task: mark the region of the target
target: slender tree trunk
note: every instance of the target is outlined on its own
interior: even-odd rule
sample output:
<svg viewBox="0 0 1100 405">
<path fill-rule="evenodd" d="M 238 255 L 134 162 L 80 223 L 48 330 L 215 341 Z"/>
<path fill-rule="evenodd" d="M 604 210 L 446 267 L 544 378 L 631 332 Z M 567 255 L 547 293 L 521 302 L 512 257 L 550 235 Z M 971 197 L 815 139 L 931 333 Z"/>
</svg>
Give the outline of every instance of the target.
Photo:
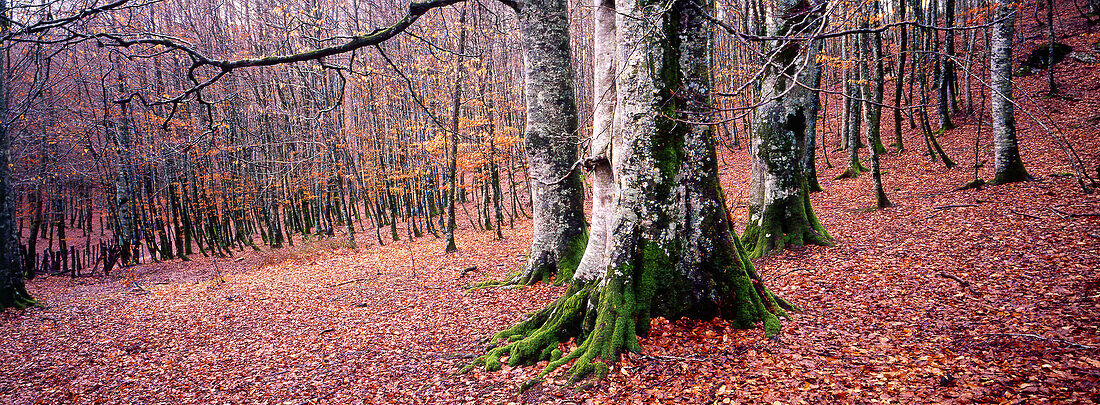
<svg viewBox="0 0 1100 405">
<path fill-rule="evenodd" d="M 593 0 L 594 11 L 593 74 L 593 128 L 591 148 L 586 165 L 589 169 L 592 183 L 592 216 L 588 242 L 574 278 L 579 280 L 590 281 L 602 277 L 606 267 L 608 240 L 612 231 L 610 222 L 616 206 L 614 174 L 611 165 L 611 155 L 619 130 L 616 114 L 617 95 L 616 90 L 616 45 L 615 0 Z"/>
<path fill-rule="evenodd" d="M 20 260 L 20 242 L 16 227 L 15 202 L 10 162 L 11 158 L 11 138 L 8 126 L 8 106 L 7 89 L 8 83 L 7 42 L 0 40 L 0 309 L 12 307 L 22 308 L 35 303 L 26 290 L 24 280 L 26 270 Z M 7 36 L 9 29 L 9 20 L 3 17 L 0 21 L 0 36 Z M 7 1 L 0 2 L 0 16 L 8 16 Z"/>
<path fill-rule="evenodd" d="M 864 97 L 868 100 L 864 108 L 869 143 L 881 145 L 881 107 L 884 96 L 884 67 L 882 51 L 882 36 L 879 31 L 873 34 L 865 33 L 861 35 L 863 53 L 871 52 L 873 66 L 869 67 L 866 63 L 862 63 L 861 70 Z M 876 199 L 876 206 L 881 209 L 892 205 L 884 191 L 881 173 L 880 154 L 884 152 L 872 147 L 870 151 L 873 189 Z M 880 4 L 878 0 L 872 0 L 870 5 L 874 16 L 878 14 Z M 863 27 L 870 28 L 869 18 L 865 17 Z"/>
<path fill-rule="evenodd" d="M 461 54 L 465 53 L 466 31 L 465 26 L 466 10 L 465 5 L 460 13 L 459 24 L 460 33 L 458 53 L 455 64 L 455 85 L 452 102 L 452 124 L 450 136 L 448 159 L 448 174 L 446 240 L 445 252 L 448 253 L 457 251 L 454 234 L 456 229 L 455 215 L 456 193 L 456 179 L 457 173 L 456 169 L 459 122 L 463 70 Z"/>
<path fill-rule="evenodd" d="M 894 90 L 894 109 L 893 113 L 894 121 L 894 129 L 895 141 L 893 146 L 899 154 L 905 151 L 902 134 L 902 105 L 903 87 L 905 75 L 905 65 L 909 50 L 908 27 L 903 24 L 900 28 L 898 45 L 900 49 L 897 66 Z M 897 5 L 899 16 L 899 21 L 904 21 L 906 17 L 907 0 L 899 0 Z"/>
<path fill-rule="evenodd" d="M 995 2 L 996 8 L 994 19 L 1001 22 L 994 25 L 991 41 L 990 62 L 991 82 L 991 114 L 994 144 L 994 158 L 995 174 L 992 184 L 1000 184 L 1028 180 L 1030 176 L 1024 167 L 1019 151 L 1016 135 L 1014 115 L 1012 72 L 1012 50 L 1015 22 L 1018 11 L 1016 0 L 999 0 Z"/>
</svg>

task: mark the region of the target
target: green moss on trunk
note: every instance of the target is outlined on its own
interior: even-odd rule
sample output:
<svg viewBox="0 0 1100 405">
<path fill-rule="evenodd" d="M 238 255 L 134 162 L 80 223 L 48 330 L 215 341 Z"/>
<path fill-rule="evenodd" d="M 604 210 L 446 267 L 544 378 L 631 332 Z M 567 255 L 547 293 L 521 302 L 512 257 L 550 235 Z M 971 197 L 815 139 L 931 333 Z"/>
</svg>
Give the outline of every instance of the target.
<svg viewBox="0 0 1100 405">
<path fill-rule="evenodd" d="M 759 258 L 771 252 L 782 250 L 788 246 L 817 245 L 828 246 L 831 242 L 831 238 L 814 213 L 810 203 L 808 193 L 802 193 L 804 198 L 798 198 L 793 196 L 780 201 L 775 201 L 766 207 L 759 221 L 750 220 L 742 237 L 742 241 L 750 258 Z"/>
</svg>

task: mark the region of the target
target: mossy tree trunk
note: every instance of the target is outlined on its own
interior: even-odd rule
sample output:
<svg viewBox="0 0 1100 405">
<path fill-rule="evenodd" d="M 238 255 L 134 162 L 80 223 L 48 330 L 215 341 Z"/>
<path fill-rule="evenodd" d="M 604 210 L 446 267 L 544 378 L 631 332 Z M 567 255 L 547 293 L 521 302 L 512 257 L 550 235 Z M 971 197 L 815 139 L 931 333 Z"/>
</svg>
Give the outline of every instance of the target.
<svg viewBox="0 0 1100 405">
<path fill-rule="evenodd" d="M 515 326 L 493 336 L 491 350 L 473 364 L 496 370 L 505 355 L 510 365 L 551 361 L 538 378 L 575 359 L 569 371 L 575 380 L 591 374 L 602 377 L 623 350 L 640 351 L 637 335 L 647 331 L 652 317 L 709 319 L 721 315 L 744 329 L 762 321 L 769 336 L 779 332 L 779 318 L 789 306 L 765 288 L 732 231 L 719 182 L 712 118 L 708 20 L 687 0 L 674 1 L 669 9 L 638 0 L 616 1 L 617 118 L 622 132 L 613 144 L 611 160 L 618 197 L 612 213 L 602 274 L 592 281 L 575 278 L 564 296 Z M 563 356 L 558 344 L 576 337 L 577 347 Z M 704 10 L 713 10 L 713 4 L 704 3 Z"/>
<path fill-rule="evenodd" d="M 1012 40 L 1017 12 L 1017 2 L 1013 0 L 998 0 L 996 4 L 995 21 L 999 21 L 993 28 L 993 34 L 991 40 L 991 85 L 992 89 L 991 110 L 994 145 L 994 155 L 995 176 L 991 184 L 1001 184 L 1026 180 L 1030 177 L 1024 166 L 1019 151 L 1015 130 L 1012 77 Z"/>
<path fill-rule="evenodd" d="M 753 162 L 761 178 L 750 189 L 749 220 L 742 239 L 750 257 L 759 257 L 789 245 L 829 244 L 829 236 L 814 214 L 810 203 L 806 161 L 812 135 L 819 97 L 816 87 L 820 79 L 820 69 L 816 62 L 820 41 L 773 40 L 768 43 L 772 62 L 764 67 L 760 105 L 754 113 Z M 803 2 L 774 1 L 766 6 L 772 25 L 768 27 L 768 35 L 773 37 L 794 36 L 803 37 L 812 35 L 822 28 L 824 21 L 822 4 L 809 5 Z"/>
<path fill-rule="evenodd" d="M 8 119 L 7 78 L 7 59 L 3 58 L 0 62 L 0 310 L 7 308 L 22 308 L 35 303 L 26 290 L 24 281 L 25 269 L 19 255 L 20 247 L 15 215 L 15 202 L 10 162 L 11 138 L 6 124 Z M 6 20 L 0 21 L 0 33 L 7 35 L 10 23 Z M 0 4 L 0 16 L 7 16 L 7 3 Z M 0 55 L 6 55 L 6 44 L 0 41 Z"/>
<path fill-rule="evenodd" d="M 582 256 L 587 238 L 584 211 L 583 185 L 575 164 L 579 156 L 578 145 L 577 116 L 569 37 L 569 20 L 566 0 L 530 0 L 521 3 L 518 10 L 525 61 L 525 75 L 527 118 L 524 142 L 528 156 L 533 214 L 533 240 L 525 270 L 508 282 L 526 285 L 556 277 L 559 281 L 569 280 Z"/>
<path fill-rule="evenodd" d="M 871 67 L 864 61 L 861 65 L 861 83 L 866 104 L 863 109 L 867 126 L 867 135 L 869 143 L 876 145 L 881 145 L 881 129 L 882 103 L 884 96 L 884 67 L 882 47 L 882 36 L 880 32 L 858 34 L 861 38 L 861 54 L 865 57 L 867 52 L 871 52 Z M 876 206 L 881 209 L 892 205 L 885 193 L 882 181 L 880 155 L 884 152 L 872 147 L 870 152 L 873 189 L 876 199 Z M 877 15 L 881 12 L 879 0 L 871 0 L 870 5 L 872 14 L 864 14 L 862 21 L 862 28 L 870 30 L 870 15 Z"/>
</svg>

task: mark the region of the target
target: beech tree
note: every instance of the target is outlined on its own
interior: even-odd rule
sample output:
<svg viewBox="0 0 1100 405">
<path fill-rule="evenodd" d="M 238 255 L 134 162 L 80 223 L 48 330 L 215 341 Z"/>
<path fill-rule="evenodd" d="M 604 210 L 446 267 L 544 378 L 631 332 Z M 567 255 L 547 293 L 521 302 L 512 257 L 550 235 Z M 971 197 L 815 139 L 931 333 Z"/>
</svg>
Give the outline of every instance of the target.
<svg viewBox="0 0 1100 405">
<path fill-rule="evenodd" d="M 794 5 L 768 1 L 765 6 L 768 36 L 781 39 L 767 41 L 768 54 L 760 87 L 760 104 L 754 113 L 752 158 L 754 178 L 749 193 L 749 221 L 742 238 L 750 257 L 759 257 L 774 250 L 782 250 L 785 246 L 811 244 L 824 245 L 830 243 L 830 237 L 814 214 L 810 201 L 806 155 L 814 144 L 806 139 L 813 138 L 819 102 L 818 88 L 821 72 L 817 57 L 822 41 L 813 39 L 825 26 L 825 2 L 804 5 L 807 11 L 793 12 L 790 8 Z"/>
<path fill-rule="evenodd" d="M 524 139 L 530 169 L 533 239 L 525 269 L 508 282 L 526 285 L 556 277 L 557 281 L 562 282 L 569 279 L 584 253 L 587 237 L 584 213 L 584 193 L 576 162 L 579 156 L 577 115 L 569 31 L 569 16 L 567 0 L 530 0 L 514 4 L 519 18 L 524 59 L 527 117 Z"/>
<path fill-rule="evenodd" d="M 24 278 L 26 270 L 19 256 L 19 237 L 17 231 L 15 217 L 15 199 L 13 193 L 10 157 L 12 139 L 7 125 L 9 113 L 7 82 L 8 84 L 7 46 L 11 28 L 7 15 L 7 2 L 3 0 L 0 4 L 0 310 L 10 307 L 21 308 L 34 303 L 32 299 L 25 289 Z"/>
<path fill-rule="evenodd" d="M 610 223 L 604 254 L 594 252 L 600 265 L 591 267 L 592 272 L 575 272 L 565 294 L 516 325 L 491 337 L 491 349 L 471 365 L 497 369 L 505 355 L 510 366 L 551 360 L 538 378 L 575 359 L 570 369 L 574 381 L 593 373 L 602 377 L 622 350 L 640 351 L 637 334 L 647 332 L 652 317 L 709 319 L 717 315 L 731 320 L 736 327 L 748 328 L 761 321 L 768 337 L 779 332 L 779 319 L 791 306 L 774 295 L 765 286 L 733 231 L 719 182 L 712 115 L 710 56 L 713 2 L 672 1 L 665 7 L 634 0 L 615 2 L 616 116 L 620 132 L 611 138 L 610 163 L 613 170 L 616 201 L 603 207 Z M 577 347 L 567 354 L 560 353 L 557 344 L 576 337 Z M 777 8 L 787 11 L 798 6 L 795 1 L 784 2 Z M 608 36 L 597 36 L 595 41 L 608 41 Z"/>
<path fill-rule="evenodd" d="M 996 8 L 994 16 L 995 22 L 992 31 L 990 57 L 990 84 L 992 88 L 991 107 L 992 124 L 994 140 L 994 159 L 995 175 L 992 184 L 1001 184 L 1026 180 L 1030 178 L 1023 164 L 1018 147 L 1015 128 L 1012 73 L 1012 49 L 1016 18 L 1019 8 L 1014 0 L 999 0 L 995 2 Z"/>
</svg>

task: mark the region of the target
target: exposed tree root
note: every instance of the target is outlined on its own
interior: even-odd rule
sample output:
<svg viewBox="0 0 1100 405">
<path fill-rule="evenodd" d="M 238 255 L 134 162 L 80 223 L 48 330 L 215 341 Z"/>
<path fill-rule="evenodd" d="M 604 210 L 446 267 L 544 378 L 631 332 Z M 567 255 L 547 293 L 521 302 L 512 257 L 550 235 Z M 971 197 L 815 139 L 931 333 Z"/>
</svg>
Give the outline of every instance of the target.
<svg viewBox="0 0 1100 405">
<path fill-rule="evenodd" d="M 4 290 L 0 290 L 0 311 L 7 308 L 22 309 L 33 306 L 41 305 L 28 294 L 23 287 L 15 286 L 17 287 L 5 288 Z"/>
<path fill-rule="evenodd" d="M 621 352 L 628 351 L 638 353 L 641 349 L 637 336 L 648 331 L 653 303 L 669 297 L 654 297 L 655 282 L 652 267 L 639 262 L 640 266 L 624 266 L 618 270 L 610 269 L 605 280 L 588 283 L 574 282 L 565 294 L 546 307 L 529 315 L 527 319 L 490 337 L 488 352 L 464 368 L 463 372 L 478 366 L 490 371 L 499 370 L 505 356 L 508 366 L 529 365 L 548 360 L 544 369 L 534 378 L 520 386 L 521 390 L 534 386 L 555 370 L 568 363 L 570 385 L 591 378 L 589 382 L 603 379 Z M 770 293 L 746 258 L 735 262 L 719 283 L 723 285 L 723 296 L 731 298 L 718 309 L 721 316 L 730 319 L 736 328 L 750 328 L 759 322 L 764 325 L 766 336 L 771 337 L 780 331 L 779 317 L 789 318 L 787 312 L 798 308 Z M 564 354 L 559 345 L 575 338 L 578 346 Z"/>
<path fill-rule="evenodd" d="M 826 246 L 831 244 L 831 238 L 814 213 L 807 197 L 799 201 L 789 201 L 785 203 L 774 203 L 766 208 L 759 221 L 750 220 L 741 239 L 746 249 L 749 258 L 759 258 L 773 251 L 781 250 L 789 246 L 817 245 Z"/>
<path fill-rule="evenodd" d="M 848 167 L 845 171 L 834 177 L 834 180 L 838 180 L 855 178 L 867 170 L 861 166 L 859 167 Z"/>
</svg>

